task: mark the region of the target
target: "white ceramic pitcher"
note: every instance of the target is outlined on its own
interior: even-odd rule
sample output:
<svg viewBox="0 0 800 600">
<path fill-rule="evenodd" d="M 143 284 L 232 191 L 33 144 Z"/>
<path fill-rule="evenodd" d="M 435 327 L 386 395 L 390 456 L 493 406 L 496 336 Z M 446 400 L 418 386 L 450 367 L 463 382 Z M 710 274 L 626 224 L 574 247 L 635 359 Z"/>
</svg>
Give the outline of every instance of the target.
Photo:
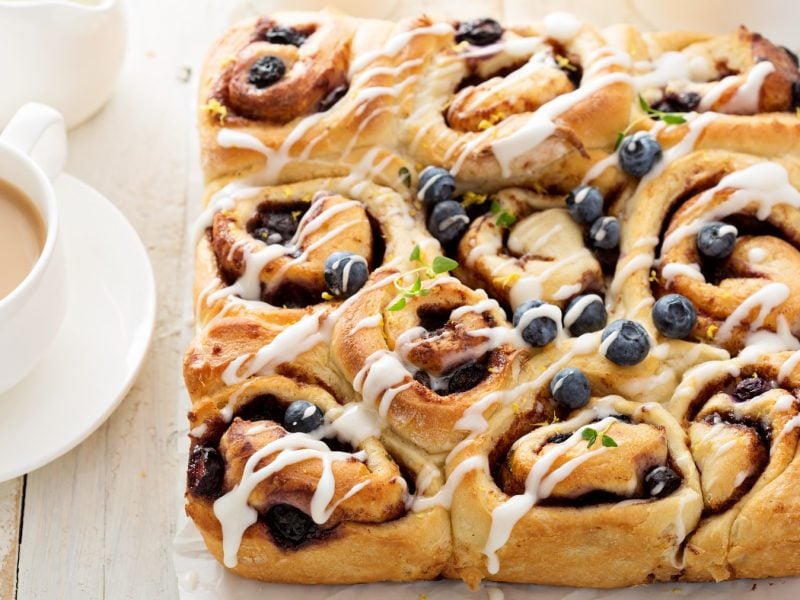
<svg viewBox="0 0 800 600">
<path fill-rule="evenodd" d="M 30 101 L 45 103 L 61 112 L 68 127 L 76 126 L 99 110 L 111 96 L 124 58 L 126 37 L 125 16 L 121 0 L 0 0 L 0 109 L 0 130 L 6 124 L 19 106 Z"/>
</svg>

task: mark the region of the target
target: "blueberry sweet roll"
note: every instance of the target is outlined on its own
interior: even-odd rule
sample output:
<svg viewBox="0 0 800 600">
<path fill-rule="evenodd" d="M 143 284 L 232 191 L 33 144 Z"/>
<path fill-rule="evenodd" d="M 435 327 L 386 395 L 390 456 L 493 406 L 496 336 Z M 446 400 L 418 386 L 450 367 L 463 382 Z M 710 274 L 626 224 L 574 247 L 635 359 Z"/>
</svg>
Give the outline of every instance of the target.
<svg viewBox="0 0 800 600">
<path fill-rule="evenodd" d="M 438 471 L 408 451 L 394 452 L 404 462 L 397 462 L 391 443 L 384 447 L 374 413 L 357 404 L 341 406 L 323 389 L 274 376 L 256 379 L 201 399 L 190 413 L 192 443 L 187 475 L 186 510 L 202 533 L 210 552 L 227 568 L 240 575 L 272 582 L 301 583 L 350 583 L 371 581 L 429 579 L 439 574 L 450 554 L 450 532 L 446 512 L 436 504 L 413 512 L 409 509 L 416 498 L 438 491 Z M 415 492 L 417 477 L 424 472 L 425 492 Z M 392 560 L 385 560 L 385 547 L 392 547 Z"/>
<path fill-rule="evenodd" d="M 704 503 L 703 519 L 687 539 L 684 555 L 682 579 L 695 581 L 800 575 L 798 524 L 800 520 L 800 502 L 798 498 L 798 478 L 800 466 L 797 455 L 800 421 L 800 403 L 796 392 L 800 383 L 799 354 L 786 352 L 766 356 L 756 360 L 738 359 L 702 365 L 689 372 L 676 390 L 669 409 L 683 424 L 689 436 L 692 455 L 699 471 Z"/>
<path fill-rule="evenodd" d="M 626 58 L 607 47 L 604 38 L 590 25 L 565 15 L 554 15 L 539 24 L 527 26 L 504 26 L 489 18 L 441 24 L 422 19 L 409 24 L 409 52 L 421 61 L 414 95 L 404 105 L 402 139 L 407 152 L 422 164 L 447 168 L 456 177 L 485 191 L 521 184 L 538 185 L 566 192 L 579 181 L 592 163 L 612 150 L 616 133 L 626 126 L 632 97 Z"/>
<path fill-rule="evenodd" d="M 454 536 L 454 557 L 449 575 L 461 577 L 473 587 L 482 579 L 501 581 L 606 588 L 669 580 L 678 575 L 683 541 L 700 519 L 703 503 L 697 471 L 690 455 L 683 430 L 661 405 L 633 403 L 614 396 L 592 399 L 584 408 L 567 415 L 563 421 L 533 424 L 523 428 L 492 428 L 474 439 L 450 465 L 447 473 L 463 475 L 456 489 L 451 510 Z M 560 395 L 558 380 L 549 388 Z"/>
</svg>

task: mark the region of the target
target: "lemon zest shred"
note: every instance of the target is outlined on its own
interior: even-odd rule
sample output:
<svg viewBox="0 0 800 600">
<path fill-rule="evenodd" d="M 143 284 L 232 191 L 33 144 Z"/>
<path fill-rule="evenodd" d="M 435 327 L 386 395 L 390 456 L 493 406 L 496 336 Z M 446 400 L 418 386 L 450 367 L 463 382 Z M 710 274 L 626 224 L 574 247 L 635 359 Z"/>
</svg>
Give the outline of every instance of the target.
<svg viewBox="0 0 800 600">
<path fill-rule="evenodd" d="M 217 118 L 223 124 L 228 114 L 228 109 L 217 100 L 213 98 L 200 108 L 205 111 L 213 118 Z"/>
</svg>

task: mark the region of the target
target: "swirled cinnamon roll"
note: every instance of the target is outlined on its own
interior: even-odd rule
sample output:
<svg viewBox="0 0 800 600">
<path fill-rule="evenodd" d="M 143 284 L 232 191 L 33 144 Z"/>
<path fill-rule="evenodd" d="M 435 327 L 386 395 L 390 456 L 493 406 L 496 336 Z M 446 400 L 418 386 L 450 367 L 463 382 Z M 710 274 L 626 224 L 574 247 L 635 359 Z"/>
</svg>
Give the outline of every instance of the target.
<svg viewBox="0 0 800 600">
<path fill-rule="evenodd" d="M 734 352 L 740 351 L 762 331 L 792 335 L 798 334 L 795 281 L 791 274 L 797 261 L 798 225 L 800 221 L 800 171 L 794 158 L 764 160 L 755 157 L 722 151 L 707 151 L 689 154 L 664 167 L 663 171 L 640 185 L 628 208 L 627 230 L 622 242 L 622 258 L 613 292 L 627 309 L 647 320 L 650 298 L 676 292 L 690 299 L 698 314 L 692 334 L 693 339 L 715 344 Z"/>
<path fill-rule="evenodd" d="M 359 302 L 358 294 L 375 284 L 384 268 L 392 272 L 391 264 L 409 255 L 417 240 L 426 235 L 419 219 L 396 192 L 367 182 L 342 179 L 311 181 L 276 187 L 246 187 L 210 206 L 199 221 L 198 231 L 204 231 L 197 246 L 195 280 L 195 303 L 198 332 L 186 355 L 184 372 L 191 395 L 209 392 L 255 375 L 279 372 L 326 386 L 342 398 L 352 397 L 353 391 L 331 363 L 327 341 L 344 303 Z M 428 249 L 439 248 L 434 240 L 427 238 Z"/>
<path fill-rule="evenodd" d="M 702 365 L 687 373 L 669 405 L 670 411 L 681 420 L 690 438 L 692 455 L 699 471 L 704 503 L 703 517 L 695 531 L 688 537 L 683 558 L 682 579 L 697 581 L 798 575 L 800 571 L 797 551 L 800 540 L 793 534 L 800 514 L 797 480 L 800 464 L 797 457 L 800 417 L 798 353 L 779 353 L 754 360 L 742 359 Z"/>
<path fill-rule="evenodd" d="M 403 140 L 408 152 L 423 164 L 443 166 L 451 171 L 458 179 L 489 190 L 507 185 L 534 184 L 565 191 L 578 183 L 593 161 L 612 150 L 616 134 L 626 126 L 632 95 L 624 57 L 613 54 L 596 28 L 572 18 L 554 18 L 537 25 L 504 27 L 490 19 L 448 24 L 419 19 L 409 24 L 409 53 L 423 62 L 415 68 L 419 79 L 404 108 Z M 592 118 L 602 113 L 602 120 Z"/>
<path fill-rule="evenodd" d="M 394 137 L 394 98 L 397 73 L 385 65 L 379 54 L 394 27 L 390 22 L 356 19 L 328 11 L 316 12 L 288 12 L 246 21 L 234 26 L 215 44 L 207 58 L 201 76 L 199 97 L 201 146 L 204 173 L 207 181 L 247 173 L 267 184 L 343 174 L 363 168 L 375 146 L 392 147 Z M 394 168 L 386 184 L 396 180 L 398 168 Z"/>
<path fill-rule="evenodd" d="M 587 407 L 564 421 L 516 430 L 491 429 L 474 440 L 448 468 L 449 477 L 460 476 L 451 507 L 454 536 L 454 557 L 449 575 L 458 575 L 474 587 L 482 579 L 596 587 L 616 587 L 670 579 L 680 572 L 675 558 L 686 535 L 695 527 L 701 516 L 702 500 L 698 475 L 679 424 L 659 405 L 631 403 L 615 396 L 594 399 Z"/>
<path fill-rule="evenodd" d="M 525 344 L 516 329 L 509 324 L 502 309 L 482 292 L 469 289 L 452 277 L 441 276 L 420 284 L 420 293 L 406 300 L 391 283 L 371 290 L 344 312 L 334 331 L 332 353 L 343 372 L 366 403 L 375 406 L 394 432 L 432 454 L 448 451 L 465 436 L 455 426 L 468 408 L 484 397 L 513 387 Z M 394 280 L 401 286 L 405 276 L 402 272 Z"/>
<path fill-rule="evenodd" d="M 450 532 L 446 513 L 441 507 L 433 506 L 411 512 L 417 478 L 423 476 L 425 489 L 418 494 L 421 499 L 438 491 L 437 471 L 422 457 L 389 440 L 383 446 L 372 410 L 356 403 L 342 407 L 324 390 L 280 377 L 263 377 L 198 400 L 191 413 L 192 445 L 187 477 L 186 511 L 195 522 L 214 556 L 236 574 L 263 580 L 294 583 L 347 583 L 383 580 L 411 580 L 436 576 L 450 555 Z M 388 543 L 393 547 L 393 561 L 385 561 L 382 551 Z M 404 462 L 400 464 L 387 453 L 387 449 Z"/>
</svg>

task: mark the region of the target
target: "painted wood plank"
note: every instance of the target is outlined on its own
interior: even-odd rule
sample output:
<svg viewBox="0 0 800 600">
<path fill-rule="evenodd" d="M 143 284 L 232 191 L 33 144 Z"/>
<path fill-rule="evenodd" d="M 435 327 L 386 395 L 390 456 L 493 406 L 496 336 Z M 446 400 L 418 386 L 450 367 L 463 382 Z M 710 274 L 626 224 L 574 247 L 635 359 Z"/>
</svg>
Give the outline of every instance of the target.
<svg viewBox="0 0 800 600">
<path fill-rule="evenodd" d="M 18 550 L 24 482 L 24 478 L 20 477 L 0 484 L 0 600 L 10 600 L 14 598 L 16 589 L 16 583 Z"/>
</svg>

